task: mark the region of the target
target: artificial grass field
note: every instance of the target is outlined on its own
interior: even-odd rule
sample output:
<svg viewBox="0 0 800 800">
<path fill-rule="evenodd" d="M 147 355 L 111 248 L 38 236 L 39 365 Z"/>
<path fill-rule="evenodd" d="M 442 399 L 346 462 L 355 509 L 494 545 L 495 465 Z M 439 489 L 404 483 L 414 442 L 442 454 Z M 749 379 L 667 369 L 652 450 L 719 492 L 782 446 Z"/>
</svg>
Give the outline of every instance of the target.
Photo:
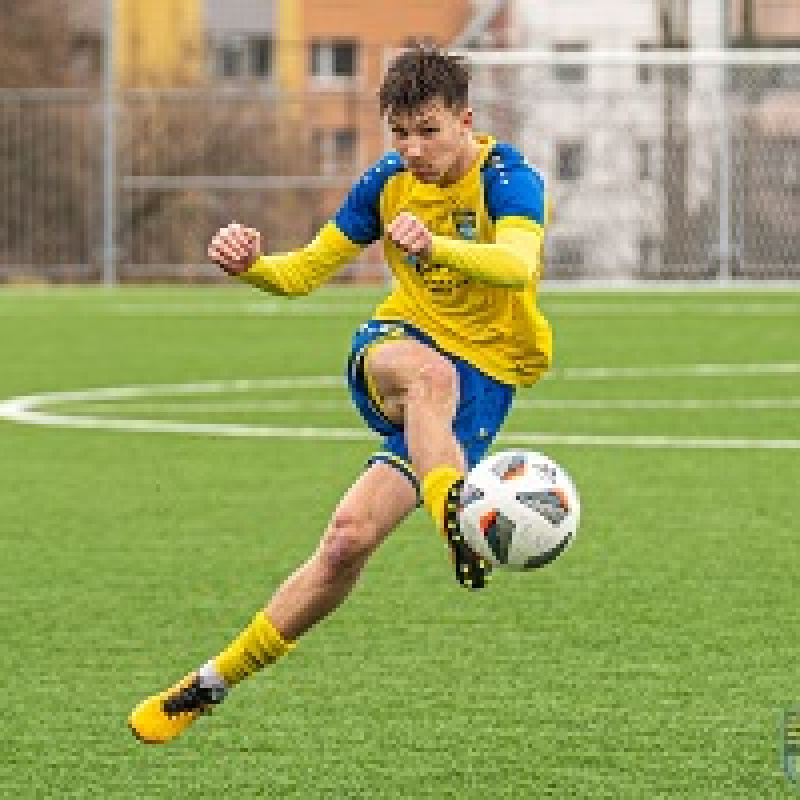
<svg viewBox="0 0 800 800">
<path fill-rule="evenodd" d="M 376 445 L 376 440 L 197 435 L 23 425 L 0 419 L 0 581 L 1 589 L 0 796 L 19 798 L 703 798 L 778 798 L 795 796 L 779 767 L 778 712 L 800 702 L 800 635 L 798 533 L 800 454 L 800 292 L 562 293 L 543 291 L 541 304 L 556 329 L 554 374 L 522 393 L 504 432 L 621 438 L 542 441 L 521 445 L 547 452 L 572 472 L 585 509 L 576 543 L 559 561 L 535 574 L 497 574 L 487 590 L 470 594 L 456 584 L 442 541 L 419 511 L 378 551 L 349 601 L 277 665 L 238 688 L 217 712 L 168 747 L 147 747 L 134 740 L 125 724 L 131 707 L 215 654 L 246 624 L 285 575 L 309 556 L 337 500 Z M 334 288 L 288 304 L 239 288 L 0 290 L 0 398 L 92 388 L 342 375 L 352 329 L 369 315 L 375 292 Z M 47 413 L 215 424 L 360 429 L 343 388 L 323 384 L 310 390 L 262 388 L 62 401 Z M 631 447 L 629 437 L 668 437 L 656 446 Z M 785 440 L 780 448 L 765 449 L 760 440 Z M 689 447 L 699 437 L 715 447 Z"/>
</svg>

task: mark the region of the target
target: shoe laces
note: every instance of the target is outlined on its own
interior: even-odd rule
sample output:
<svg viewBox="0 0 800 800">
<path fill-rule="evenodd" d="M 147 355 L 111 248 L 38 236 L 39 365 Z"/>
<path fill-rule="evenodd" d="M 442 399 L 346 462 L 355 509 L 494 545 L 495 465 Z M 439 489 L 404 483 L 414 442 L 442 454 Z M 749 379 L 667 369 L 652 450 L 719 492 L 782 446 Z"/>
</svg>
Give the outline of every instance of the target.
<svg viewBox="0 0 800 800">
<path fill-rule="evenodd" d="M 192 681 L 172 694 L 163 701 L 162 707 L 167 716 L 174 716 L 179 714 L 196 712 L 205 713 L 209 711 L 211 706 L 218 704 L 223 698 L 225 694 L 225 689 L 218 686 L 210 686 L 203 683 L 200 677 L 195 677 Z"/>
</svg>

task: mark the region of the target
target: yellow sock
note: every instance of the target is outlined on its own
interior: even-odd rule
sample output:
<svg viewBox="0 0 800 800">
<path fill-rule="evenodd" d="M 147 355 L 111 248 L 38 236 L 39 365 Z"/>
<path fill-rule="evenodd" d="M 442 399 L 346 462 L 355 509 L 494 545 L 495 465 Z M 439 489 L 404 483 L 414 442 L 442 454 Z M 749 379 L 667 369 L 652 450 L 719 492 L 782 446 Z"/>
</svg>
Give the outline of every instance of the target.
<svg viewBox="0 0 800 800">
<path fill-rule="evenodd" d="M 214 666 L 219 676 L 223 678 L 230 688 L 268 664 L 272 663 L 295 646 L 293 642 L 285 641 L 280 633 L 274 626 L 262 610 L 254 618 L 248 627 L 219 655 L 214 660 Z"/>
<path fill-rule="evenodd" d="M 448 492 L 456 481 L 463 477 L 463 473 L 454 467 L 448 465 L 444 465 L 431 470 L 424 478 L 422 485 L 423 502 L 433 518 L 440 532 L 444 533 L 445 525 L 446 500 Z"/>
</svg>

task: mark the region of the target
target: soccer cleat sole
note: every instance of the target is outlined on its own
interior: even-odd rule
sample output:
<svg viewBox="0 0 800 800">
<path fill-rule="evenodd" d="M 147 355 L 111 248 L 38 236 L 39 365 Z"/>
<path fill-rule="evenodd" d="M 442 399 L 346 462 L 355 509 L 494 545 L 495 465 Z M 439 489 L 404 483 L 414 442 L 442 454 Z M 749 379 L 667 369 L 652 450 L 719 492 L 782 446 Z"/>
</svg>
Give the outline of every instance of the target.
<svg viewBox="0 0 800 800">
<path fill-rule="evenodd" d="M 463 478 L 453 484 L 447 495 L 445 513 L 445 531 L 454 562 L 457 580 L 463 587 L 474 590 L 478 590 L 484 588 L 490 578 L 491 566 L 468 546 L 460 530 L 458 520 L 458 509 L 460 502 L 460 495 L 464 482 Z"/>
</svg>

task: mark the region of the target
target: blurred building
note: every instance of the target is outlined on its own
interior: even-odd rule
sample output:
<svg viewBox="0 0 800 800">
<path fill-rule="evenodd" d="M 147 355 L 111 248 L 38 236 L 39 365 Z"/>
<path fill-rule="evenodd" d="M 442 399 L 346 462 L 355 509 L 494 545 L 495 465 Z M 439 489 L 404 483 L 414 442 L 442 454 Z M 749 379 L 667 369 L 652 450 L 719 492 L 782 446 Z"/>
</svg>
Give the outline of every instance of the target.
<svg viewBox="0 0 800 800">
<path fill-rule="evenodd" d="M 736 198 L 735 239 L 739 257 L 745 265 L 757 260 L 769 265 L 780 264 L 789 248 L 796 254 L 800 249 L 800 98 L 800 63 L 769 64 L 759 68 L 740 68 L 733 71 L 731 81 L 737 108 L 739 124 L 733 134 L 733 155 L 739 168 L 735 173 L 733 189 Z M 730 21 L 729 40 L 732 47 L 750 48 L 759 47 L 800 48 L 800 4 L 792 0 L 731 0 L 732 17 Z"/>
<path fill-rule="evenodd" d="M 184 86 L 205 80 L 207 72 L 205 9 L 201 0 L 114 0 L 113 14 L 115 46 L 114 63 L 118 86 Z M 76 79 L 88 81 L 101 75 L 103 70 L 106 0 L 83 0 L 69 5 L 67 23 L 71 29 L 73 48 L 73 70 Z"/>
<path fill-rule="evenodd" d="M 503 16 L 507 3 L 494 0 L 407 0 L 400 11 L 396 5 L 366 0 L 282 0 L 283 18 L 286 22 L 280 33 L 286 60 L 294 58 L 294 64 L 284 64 L 284 73 L 293 77 L 288 89 L 300 92 L 305 99 L 305 117 L 308 122 L 315 165 L 322 175 L 344 174 L 349 177 L 379 157 L 386 144 L 385 130 L 378 117 L 377 93 L 387 61 L 393 50 L 415 42 L 428 42 L 443 46 L 479 41 L 484 43 L 502 41 L 505 28 Z M 341 186 L 326 192 L 318 222 L 322 222 L 341 202 Z"/>
<path fill-rule="evenodd" d="M 595 0 L 409 0 L 400 8 L 371 0 L 116 0 L 116 65 L 119 87 L 194 87 L 196 102 L 182 125 L 179 95 L 163 96 L 164 130 L 173 130 L 172 151 L 154 134 L 153 157 L 125 158 L 148 141 L 133 130 L 128 151 L 120 145 L 121 226 L 142 229 L 141 214 L 161 213 L 151 230 L 180 229 L 186 217 L 193 219 L 195 241 L 217 220 L 233 213 L 264 220 L 271 237 L 288 246 L 306 240 L 328 218 L 359 171 L 376 158 L 386 144 L 385 128 L 377 115 L 377 90 L 389 53 L 413 40 L 467 48 L 523 48 L 577 60 L 478 69 L 473 93 L 478 126 L 518 143 L 548 177 L 554 208 L 550 253 L 550 277 L 701 277 L 713 275 L 723 257 L 754 265 L 794 263 L 800 244 L 800 180 L 796 154 L 800 149 L 800 69 L 796 63 L 726 69 L 710 65 L 664 66 L 632 60 L 613 64 L 590 61 L 593 51 L 642 51 L 800 45 L 800 5 L 793 0 L 614 0 L 614 14 Z M 89 79 L 102 75 L 104 0 L 69 3 L 75 75 Z M 198 257 L 179 247 L 159 253 L 131 245 L 123 257 L 169 264 Z M 721 175 L 729 179 L 730 250 L 723 254 Z M 143 105 L 142 93 L 118 97 L 129 111 Z"/>
<path fill-rule="evenodd" d="M 730 9 L 729 32 L 730 40 L 733 45 L 768 47 L 800 46 L 800 4 L 793 0 L 729 0 Z"/>
<path fill-rule="evenodd" d="M 707 260 L 710 242 L 698 242 L 692 233 L 711 205 L 714 185 L 711 161 L 716 142 L 712 98 L 719 96 L 722 78 L 719 70 L 664 69 L 653 64 L 588 62 L 593 51 L 651 52 L 655 50 L 721 47 L 723 33 L 717 0 L 642 3 L 638 0 L 615 0 L 613 16 L 606 5 L 587 0 L 532 5 L 520 0 L 514 4 L 515 27 L 524 32 L 524 46 L 566 58 L 575 53 L 576 61 L 532 71 L 518 91 L 531 95 L 530 114 L 518 133 L 529 156 L 548 173 L 554 204 L 554 223 L 550 239 L 550 274 L 559 277 L 578 277 L 599 266 L 610 277 L 627 277 L 662 269 L 663 263 L 687 264 Z"/>
<path fill-rule="evenodd" d="M 791 175 L 800 138 L 798 65 L 729 69 L 706 65 L 666 67 L 652 64 L 590 62 L 592 52 L 678 50 L 797 45 L 800 40 L 800 4 L 787 0 L 660 0 L 615 0 L 613 16 L 608 14 L 608 5 L 586 0 L 534 4 L 519 0 L 513 4 L 513 28 L 521 32 L 522 46 L 566 57 L 586 55 L 583 63 L 565 63 L 541 69 L 518 70 L 509 97 L 513 107 L 530 109 L 518 123 L 517 136 L 531 158 L 548 174 L 556 212 L 550 238 L 550 276 L 575 277 L 598 272 L 609 277 L 703 277 L 714 274 L 722 257 L 731 258 L 733 272 L 750 262 L 764 273 L 766 265 L 790 264 L 797 244 L 791 221 L 800 213 L 792 186 L 800 185 Z M 730 174 L 730 240 L 727 252 L 720 231 L 720 171 Z"/>
<path fill-rule="evenodd" d="M 114 62 L 119 109 L 116 140 L 122 256 L 138 263 L 192 260 L 197 250 L 189 239 L 168 247 L 155 245 L 163 230 L 189 227 L 172 221 L 191 217 L 194 230 L 202 231 L 233 213 L 264 224 L 272 245 L 287 247 L 306 241 L 334 212 L 354 178 L 380 155 L 386 144 L 385 128 L 378 116 L 377 92 L 390 53 L 415 41 L 442 45 L 502 45 L 508 36 L 507 0 L 407 0 L 402 8 L 369 0 L 116 0 L 114 11 Z M 103 70 L 105 0 L 70 5 L 69 23 L 73 39 L 73 70 L 77 81 L 98 82 Z M 153 220 L 149 234 L 126 239 L 147 228 L 142 219 Z M 364 261 L 377 264 L 380 256 L 374 251 Z"/>
</svg>

